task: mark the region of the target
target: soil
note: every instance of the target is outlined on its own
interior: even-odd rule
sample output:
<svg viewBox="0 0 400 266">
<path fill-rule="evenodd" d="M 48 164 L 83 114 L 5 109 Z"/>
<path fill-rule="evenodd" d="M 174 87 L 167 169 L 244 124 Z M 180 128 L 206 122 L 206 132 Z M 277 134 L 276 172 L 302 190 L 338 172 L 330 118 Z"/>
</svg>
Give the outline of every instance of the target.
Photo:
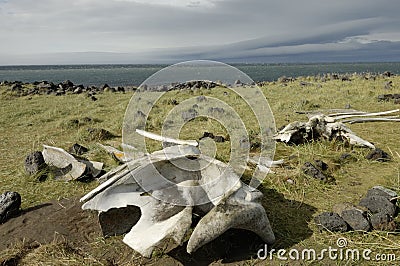
<svg viewBox="0 0 400 266">
<path fill-rule="evenodd" d="M 177 246 L 172 243 L 166 243 L 161 251 L 164 255 L 150 259 L 145 259 L 121 242 L 121 236 L 104 241 L 98 218 L 97 212 L 82 210 L 79 198 L 68 199 L 56 200 L 24 210 L 17 216 L 0 225 L 0 253 L 19 244 L 23 243 L 23 253 L 22 257 L 13 258 L 6 261 L 0 261 L 0 265 L 19 265 L 18 261 L 23 260 L 23 256 L 37 249 L 42 245 L 59 243 L 62 238 L 61 245 L 67 244 L 70 250 L 80 250 L 82 254 L 88 254 L 106 265 L 220 265 L 237 265 L 255 256 L 255 252 L 263 245 L 262 239 L 250 231 L 232 229 L 200 249 L 194 254 L 190 255 L 186 253 L 186 242 L 181 246 Z M 103 242 L 97 247 L 94 243 Z M 111 243 L 103 244 L 110 240 Z"/>
<path fill-rule="evenodd" d="M 97 213 L 88 211 L 83 211 L 78 199 L 63 199 L 59 201 L 54 201 L 36 206 L 22 211 L 20 215 L 9 220 L 0 226 L 0 251 L 11 247 L 19 241 L 23 241 L 28 245 L 32 243 L 45 244 L 51 243 L 56 237 L 63 236 L 69 242 L 73 244 L 78 244 L 84 242 L 88 242 L 102 235 L 98 221 Z"/>
</svg>

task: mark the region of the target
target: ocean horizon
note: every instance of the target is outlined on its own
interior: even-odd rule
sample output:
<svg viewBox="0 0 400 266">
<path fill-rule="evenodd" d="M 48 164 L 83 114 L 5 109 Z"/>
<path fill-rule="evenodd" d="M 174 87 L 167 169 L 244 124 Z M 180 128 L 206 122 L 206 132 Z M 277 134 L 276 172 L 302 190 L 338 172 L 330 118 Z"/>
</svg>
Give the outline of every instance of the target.
<svg viewBox="0 0 400 266">
<path fill-rule="evenodd" d="M 170 65 L 162 64 L 114 64 L 84 65 L 76 64 L 78 65 L 20 65 L 0 66 L 0 81 L 19 81 L 23 82 L 46 81 L 57 83 L 67 80 L 71 81 L 75 84 L 81 84 L 86 86 L 107 84 L 111 86 L 127 86 L 129 85 L 138 86 L 153 74 Z M 281 77 L 317 76 L 332 73 L 342 74 L 347 73 L 381 73 L 388 71 L 394 74 L 400 74 L 400 62 L 377 62 L 375 63 L 358 62 L 354 63 L 248 63 L 237 63 L 227 64 L 239 69 L 256 82 L 267 81 L 274 81 Z"/>
</svg>

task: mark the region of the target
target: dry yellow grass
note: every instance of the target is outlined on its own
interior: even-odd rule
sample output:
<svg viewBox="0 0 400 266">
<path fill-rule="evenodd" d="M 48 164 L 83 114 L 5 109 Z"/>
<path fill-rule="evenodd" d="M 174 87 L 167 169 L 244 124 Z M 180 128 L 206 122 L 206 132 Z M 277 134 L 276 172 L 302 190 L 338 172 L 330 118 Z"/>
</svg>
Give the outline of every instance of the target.
<svg viewBox="0 0 400 266">
<path fill-rule="evenodd" d="M 316 142 L 298 146 L 287 146 L 281 143 L 277 144 L 275 159 L 285 159 L 290 167 L 276 169 L 274 174 L 269 174 L 260 189 L 265 195 L 264 204 L 277 237 L 275 248 L 298 249 L 313 248 L 319 251 L 329 246 L 336 247 L 336 241 L 340 236 L 347 239 L 349 248 L 371 249 L 373 253 L 394 254 L 400 259 L 400 232 L 382 232 L 376 231 L 368 233 L 350 232 L 343 234 L 318 231 L 312 217 L 321 212 L 331 210 L 333 205 L 340 202 L 357 203 L 373 185 L 383 185 L 400 193 L 400 123 L 380 123 L 351 124 L 351 129 L 361 137 L 372 142 L 378 147 L 390 153 L 393 161 L 382 163 L 369 161 L 364 158 L 369 150 L 326 141 Z M 29 152 L 42 149 L 41 145 L 46 144 L 66 148 L 77 142 L 90 148 L 87 158 L 105 162 L 108 170 L 117 164 L 96 146 L 96 141 L 87 141 L 85 137 L 86 127 L 102 127 L 121 137 L 122 122 L 131 94 L 107 93 L 97 95 L 98 101 L 94 102 L 82 95 L 17 97 L 10 96 L 5 88 L 0 88 L 0 151 L 2 155 L 0 163 L 0 192 L 10 190 L 19 192 L 22 196 L 22 208 L 28 208 L 53 199 L 83 195 L 95 187 L 98 183 L 60 182 L 49 179 L 44 182 L 39 182 L 24 173 L 23 160 Z M 400 77 L 380 78 L 367 81 L 355 75 L 350 82 L 335 80 L 323 82 L 311 79 L 315 86 L 300 86 L 297 80 L 286 85 L 276 82 L 266 83 L 262 90 L 268 100 L 275 117 L 277 128 L 295 120 L 306 120 L 306 116 L 297 114 L 293 111 L 302 110 L 342 108 L 349 103 L 353 109 L 368 111 L 383 111 L 398 108 L 393 102 L 377 102 L 378 94 L 400 92 Z M 24 253 L 22 262 L 34 261 L 39 265 L 107 265 L 97 255 L 106 249 L 121 245 L 117 237 L 92 243 L 93 255 L 79 252 L 64 245 L 51 244 Z M 167 101 L 174 99 L 178 101 L 199 95 L 209 95 L 235 105 L 239 109 L 247 128 L 252 131 L 253 142 L 257 136 L 257 125 L 245 105 L 232 95 L 226 96 L 218 89 L 194 92 L 173 91 L 166 94 L 150 117 L 149 129 L 157 133 L 166 114 L 173 106 Z M 300 169 L 303 163 L 315 159 L 320 159 L 328 163 L 337 184 L 324 184 L 303 175 Z M 196 119 L 183 127 L 181 138 L 197 139 L 206 131 L 224 135 L 228 134 L 220 124 L 210 119 Z M 331 261 L 326 259 L 318 262 L 306 261 L 289 263 L 301 265 L 381 265 L 376 261 L 353 262 L 342 260 Z M 142 261 L 138 257 L 127 259 L 133 264 L 156 264 L 173 260 L 161 251 L 156 260 Z M 218 144 L 217 158 L 224 160 L 229 159 L 229 142 Z M 356 161 L 341 164 L 338 159 L 344 152 L 353 154 Z M 82 119 L 92 117 L 92 123 L 70 124 L 73 119 Z M 1 253 L 0 260 L 22 250 L 17 248 Z M 262 264 L 266 262 L 250 259 L 238 263 L 245 265 Z M 385 90 L 384 85 L 387 80 L 393 80 L 392 91 Z M 107 142 L 115 146 L 122 141 L 117 137 Z M 150 142 L 150 151 L 159 148 L 159 144 Z M 276 255 L 273 264 L 287 263 L 277 260 Z M 295 184 L 286 182 L 289 177 Z"/>
</svg>

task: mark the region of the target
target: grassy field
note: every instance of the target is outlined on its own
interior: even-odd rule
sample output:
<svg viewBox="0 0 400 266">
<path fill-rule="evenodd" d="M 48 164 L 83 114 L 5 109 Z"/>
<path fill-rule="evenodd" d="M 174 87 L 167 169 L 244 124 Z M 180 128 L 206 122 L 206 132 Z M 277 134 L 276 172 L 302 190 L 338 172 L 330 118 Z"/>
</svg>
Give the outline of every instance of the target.
<svg viewBox="0 0 400 266">
<path fill-rule="evenodd" d="M 371 249 L 374 254 L 396 254 L 400 260 L 400 231 L 394 232 L 373 231 L 369 233 L 351 232 L 342 234 L 318 231 L 313 219 L 318 213 L 331 210 L 336 203 L 347 202 L 357 204 L 370 187 L 381 184 L 400 193 L 400 123 L 379 122 L 349 125 L 351 129 L 359 136 L 371 142 L 391 155 L 392 162 L 372 162 L 364 158 L 369 149 L 350 147 L 344 143 L 324 141 L 295 146 L 276 143 L 275 160 L 282 159 L 286 161 L 285 167 L 274 169 L 275 173 L 269 174 L 260 189 L 265 195 L 263 203 L 277 238 L 274 248 L 299 249 L 313 248 L 319 251 L 329 246 L 336 247 L 336 241 L 340 236 L 348 240 L 348 248 Z M 66 148 L 77 142 L 89 148 L 88 159 L 104 162 L 106 171 L 118 164 L 95 144 L 100 141 L 119 148 L 124 114 L 132 93 L 104 93 L 97 95 L 98 101 L 92 101 L 84 95 L 48 96 L 33 96 L 15 97 L 4 87 L 0 87 L 0 151 L 2 155 L 0 161 L 0 192 L 17 190 L 22 196 L 22 208 L 26 209 L 54 199 L 69 198 L 84 195 L 99 184 L 95 181 L 86 183 L 78 182 L 59 182 L 49 178 L 42 183 L 25 173 L 23 165 L 25 157 L 30 151 L 41 150 L 43 144 Z M 323 81 L 310 76 L 286 83 L 276 82 L 265 83 L 262 88 L 273 112 L 277 128 L 294 121 L 306 121 L 306 116 L 294 113 L 300 110 L 329 109 L 343 108 L 348 105 L 357 110 L 373 112 L 396 109 L 400 106 L 391 102 L 378 102 L 377 96 L 386 93 L 400 93 L 400 77 L 379 77 L 375 80 L 353 76 L 350 81 L 333 80 Z M 143 260 L 136 253 L 120 256 L 112 264 L 97 255 L 108 249 L 130 252 L 120 241 L 120 236 L 89 242 L 91 252 L 82 254 L 72 253 L 66 244 L 52 243 L 26 252 L 22 261 L 30 265 L 133 265 L 146 265 L 181 264 L 168 253 L 161 251 L 150 260 Z M 166 114 L 173 108 L 172 100 L 180 101 L 201 95 L 216 97 L 235 107 L 249 130 L 252 143 L 256 143 L 259 138 L 258 126 L 255 122 L 249 108 L 235 95 L 222 93 L 227 90 L 217 88 L 212 90 L 184 91 L 172 91 L 165 94 L 150 115 L 148 130 L 159 133 Z M 199 139 L 205 131 L 227 136 L 227 131 L 213 119 L 197 119 L 187 123 L 182 129 L 181 139 Z M 300 169 L 305 161 L 322 160 L 328 163 L 330 173 L 337 181 L 332 184 L 325 184 L 304 175 Z M 289 261 L 290 264 L 307 265 L 378 265 L 382 262 L 354 262 L 343 260 L 326 260 L 319 262 L 303 261 L 299 262 Z M 88 127 L 104 128 L 115 134 L 115 138 L 104 141 L 89 139 L 87 132 Z M 217 143 L 217 158 L 224 161 L 229 160 L 229 142 Z M 19 245 L 0 253 L 0 261 L 21 252 L 25 247 Z M 252 265 L 267 263 L 255 259 L 254 255 L 231 264 Z M 342 162 L 338 159 L 344 153 L 351 153 L 355 159 L 350 162 Z M 159 143 L 149 142 L 149 150 L 156 150 Z M 383 87 L 390 79 L 393 83 L 392 89 L 388 90 Z M 300 86 L 299 80 L 311 82 L 309 86 Z M 275 254 L 273 262 L 277 265 L 287 262 L 277 260 Z M 216 256 L 210 263 L 222 263 Z M 210 252 L 213 246 L 208 245 L 204 253 Z M 252 152 L 257 154 L 256 147 Z M 288 179 L 295 181 L 289 184 Z M 398 228 L 400 222 L 397 217 Z"/>
</svg>

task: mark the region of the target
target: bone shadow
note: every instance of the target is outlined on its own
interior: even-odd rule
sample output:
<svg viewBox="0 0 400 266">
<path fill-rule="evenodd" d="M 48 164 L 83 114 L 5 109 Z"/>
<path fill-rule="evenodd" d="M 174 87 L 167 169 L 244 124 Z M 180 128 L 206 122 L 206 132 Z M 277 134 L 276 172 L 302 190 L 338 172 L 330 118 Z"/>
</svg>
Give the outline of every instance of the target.
<svg viewBox="0 0 400 266">
<path fill-rule="evenodd" d="M 288 249 L 294 245 L 310 237 L 313 232 L 308 225 L 317 209 L 314 207 L 305 203 L 287 199 L 280 193 L 275 190 L 261 187 L 260 190 L 264 193 L 263 204 L 265 208 L 273 230 L 276 237 L 276 242 L 269 248 L 280 249 Z M 198 250 L 192 254 L 188 254 L 186 251 L 187 242 L 171 250 L 167 254 L 184 265 L 208 265 L 213 262 L 220 261 L 223 263 L 233 263 L 257 258 L 257 251 L 265 246 L 264 241 L 254 233 L 249 231 L 236 229 L 230 229 L 222 235 Z"/>
</svg>

